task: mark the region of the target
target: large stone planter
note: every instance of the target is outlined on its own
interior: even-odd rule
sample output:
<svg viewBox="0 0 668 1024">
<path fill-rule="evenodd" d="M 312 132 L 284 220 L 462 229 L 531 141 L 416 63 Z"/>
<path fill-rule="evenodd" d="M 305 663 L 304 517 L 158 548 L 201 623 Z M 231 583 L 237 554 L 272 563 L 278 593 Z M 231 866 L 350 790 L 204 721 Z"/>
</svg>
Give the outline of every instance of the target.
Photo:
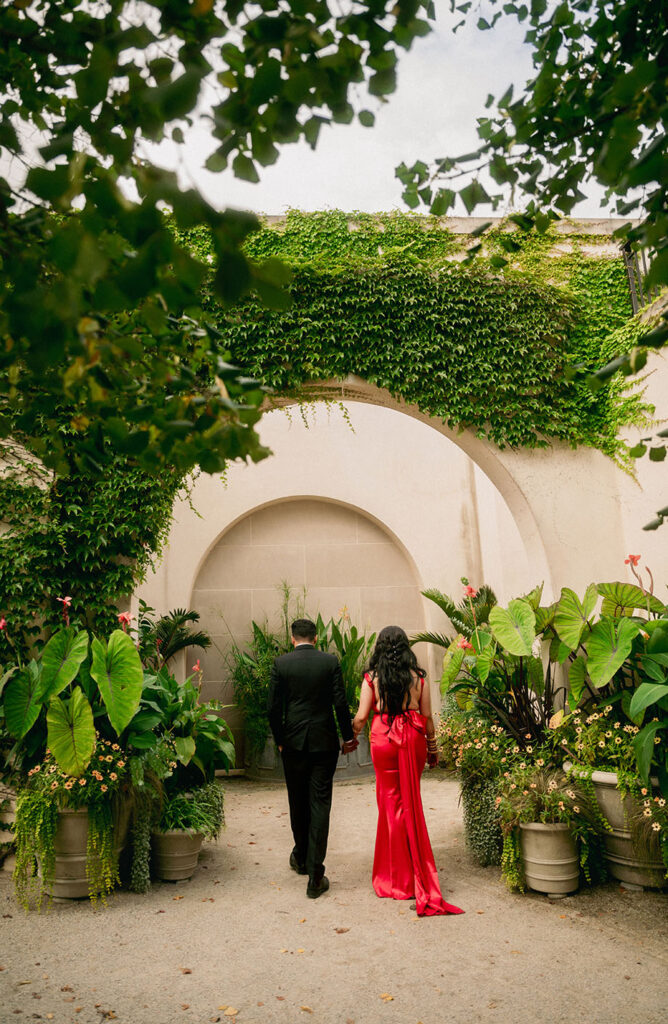
<svg viewBox="0 0 668 1024">
<path fill-rule="evenodd" d="M 629 795 L 623 799 L 617 785 L 617 776 L 615 772 L 594 771 L 591 778 L 601 812 L 611 826 L 612 831 L 604 833 L 605 854 L 608 870 L 612 877 L 630 885 L 652 888 L 660 888 L 666 884 L 664 867 L 657 841 L 644 851 L 636 851 L 629 826 L 629 818 L 642 813 L 637 801 Z"/>
<path fill-rule="evenodd" d="M 520 825 L 520 846 L 526 881 L 530 889 L 553 896 L 563 896 L 577 890 L 579 883 L 579 859 L 576 845 L 566 823 L 525 823 Z"/>
<path fill-rule="evenodd" d="M 373 775 L 373 765 L 371 760 L 369 738 L 363 733 L 359 738 L 359 747 L 350 754 L 339 754 L 334 780 L 339 781 Z M 256 780 L 271 781 L 282 781 L 284 777 L 281 757 L 272 738 L 270 736 L 260 757 L 250 757 L 246 759 L 246 777 Z"/>
<path fill-rule="evenodd" d="M 54 850 L 55 854 L 53 878 L 45 880 L 44 889 L 47 894 L 56 898 L 67 899 L 86 898 L 90 895 L 87 868 L 88 808 L 82 808 L 77 810 L 65 809 L 58 812 L 58 823 L 54 839 Z M 117 862 L 124 841 L 115 837 L 114 850 Z M 97 869 L 99 861 L 96 857 L 92 868 Z"/>
<path fill-rule="evenodd" d="M 152 832 L 151 869 L 153 876 L 159 879 L 169 881 L 185 880 L 192 876 L 197 866 L 198 858 L 202 846 L 203 838 L 202 834 L 193 834 L 180 830 L 170 830 Z"/>
</svg>

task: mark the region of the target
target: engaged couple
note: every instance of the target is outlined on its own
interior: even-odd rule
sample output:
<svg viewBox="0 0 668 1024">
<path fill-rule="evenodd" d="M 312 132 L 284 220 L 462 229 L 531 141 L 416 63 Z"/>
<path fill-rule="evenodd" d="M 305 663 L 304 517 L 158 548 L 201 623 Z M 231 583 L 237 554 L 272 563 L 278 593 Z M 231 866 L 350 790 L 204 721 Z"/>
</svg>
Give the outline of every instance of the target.
<svg viewBox="0 0 668 1024">
<path fill-rule="evenodd" d="M 316 899 L 329 889 L 325 866 L 334 775 L 339 752 L 350 753 L 373 710 L 369 744 L 376 777 L 378 820 L 372 882 L 376 895 L 401 900 L 414 899 L 418 916 L 464 913 L 460 908 L 443 901 L 419 792 L 421 774 L 426 762 L 433 768 L 439 759 L 428 684 L 402 628 L 388 625 L 380 632 L 362 684 L 358 710 L 351 723 L 339 664 L 336 656 L 316 649 L 317 629 L 309 619 L 298 619 L 291 624 L 293 651 L 277 658 L 272 668 L 268 704 L 270 727 L 283 761 L 294 846 L 288 862 L 293 871 L 308 877 L 306 896 Z M 344 740 L 340 746 L 336 723 Z"/>
</svg>

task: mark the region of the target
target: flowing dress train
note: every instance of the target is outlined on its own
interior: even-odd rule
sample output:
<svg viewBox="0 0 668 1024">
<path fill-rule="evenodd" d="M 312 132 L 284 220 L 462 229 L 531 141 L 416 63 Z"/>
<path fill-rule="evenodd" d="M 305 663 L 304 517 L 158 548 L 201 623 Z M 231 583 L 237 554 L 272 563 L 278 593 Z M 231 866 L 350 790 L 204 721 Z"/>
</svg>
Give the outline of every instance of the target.
<svg viewBox="0 0 668 1024">
<path fill-rule="evenodd" d="M 396 717 L 390 726 L 387 715 L 375 711 L 370 732 L 371 754 L 376 776 L 376 791 L 378 810 L 378 821 L 372 881 L 377 896 L 403 900 L 415 898 L 417 915 L 424 916 L 464 913 L 461 909 L 443 900 L 424 815 L 420 789 L 420 779 L 426 760 L 426 719 L 418 710 L 409 710 Z"/>
</svg>

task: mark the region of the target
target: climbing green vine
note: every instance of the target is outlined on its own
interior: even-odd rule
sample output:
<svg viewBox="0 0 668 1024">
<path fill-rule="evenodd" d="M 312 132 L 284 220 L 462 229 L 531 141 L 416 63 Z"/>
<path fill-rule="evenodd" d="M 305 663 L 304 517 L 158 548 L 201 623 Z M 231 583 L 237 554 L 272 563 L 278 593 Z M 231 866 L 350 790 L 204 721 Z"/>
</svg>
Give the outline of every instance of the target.
<svg viewBox="0 0 668 1024">
<path fill-rule="evenodd" d="M 615 378 L 595 394 L 582 380 L 568 380 L 568 366 L 607 358 L 614 338 L 630 348 L 639 331 L 629 326 L 631 307 L 622 257 L 606 237 L 580 234 L 524 234 L 499 225 L 486 236 L 484 250 L 473 264 L 460 262 L 476 239 L 451 232 L 440 219 L 401 213 L 348 215 L 339 211 L 311 214 L 294 212 L 248 237 L 245 250 L 252 259 L 280 259 L 292 266 L 289 306 L 269 310 L 252 297 L 225 311 L 211 297 L 207 306 L 235 360 L 277 392 L 299 394 L 304 384 L 357 375 L 456 429 L 471 429 L 502 447 L 543 447 L 553 441 L 596 447 L 628 467 L 628 449 L 618 435 L 622 426 L 648 424 L 652 410 L 623 378 Z M 211 249 L 205 233 L 192 233 L 185 238 L 201 257 Z M 501 259 L 511 261 L 501 270 Z"/>
</svg>

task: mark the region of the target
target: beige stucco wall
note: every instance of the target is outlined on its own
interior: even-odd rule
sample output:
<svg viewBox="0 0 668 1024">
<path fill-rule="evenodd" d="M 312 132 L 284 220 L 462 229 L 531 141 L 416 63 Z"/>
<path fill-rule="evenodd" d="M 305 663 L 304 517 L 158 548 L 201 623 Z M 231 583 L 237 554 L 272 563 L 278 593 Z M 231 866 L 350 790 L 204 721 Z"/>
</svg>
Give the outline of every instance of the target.
<svg viewBox="0 0 668 1024">
<path fill-rule="evenodd" d="M 502 451 L 467 432 L 457 434 L 357 379 L 332 385 L 332 394 L 346 401 L 347 418 L 336 404 L 316 403 L 306 411 L 307 425 L 297 410 L 274 410 L 264 415 L 259 432 L 274 455 L 258 465 L 231 465 L 225 480 L 201 475 L 191 496 L 195 511 L 185 502 L 178 505 L 168 548 L 160 566 L 137 593 L 161 612 L 177 606 L 195 607 L 216 639 L 216 647 L 204 660 L 206 694 L 230 701 L 223 660 L 230 634 L 243 643 L 251 618 L 276 615 L 281 580 L 307 589 L 307 611 L 333 617 L 345 603 L 359 626 L 376 630 L 391 621 L 413 628 L 445 628 L 443 614 L 418 591 L 433 586 L 457 596 L 462 576 L 492 585 L 502 603 L 544 581 L 546 599 L 554 599 L 565 584 L 581 592 L 589 582 L 629 578 L 624 559 L 629 552 L 640 553 L 653 570 L 660 594 L 668 577 L 668 526 L 654 533 L 642 532 L 642 525 L 668 501 L 664 465 L 638 461 L 635 482 L 597 451 L 556 446 L 540 451 Z M 665 360 L 657 358 L 646 386 L 658 409 L 668 409 L 668 375 Z M 434 680 L 439 675 L 438 653 L 432 647 L 419 653 Z"/>
</svg>

